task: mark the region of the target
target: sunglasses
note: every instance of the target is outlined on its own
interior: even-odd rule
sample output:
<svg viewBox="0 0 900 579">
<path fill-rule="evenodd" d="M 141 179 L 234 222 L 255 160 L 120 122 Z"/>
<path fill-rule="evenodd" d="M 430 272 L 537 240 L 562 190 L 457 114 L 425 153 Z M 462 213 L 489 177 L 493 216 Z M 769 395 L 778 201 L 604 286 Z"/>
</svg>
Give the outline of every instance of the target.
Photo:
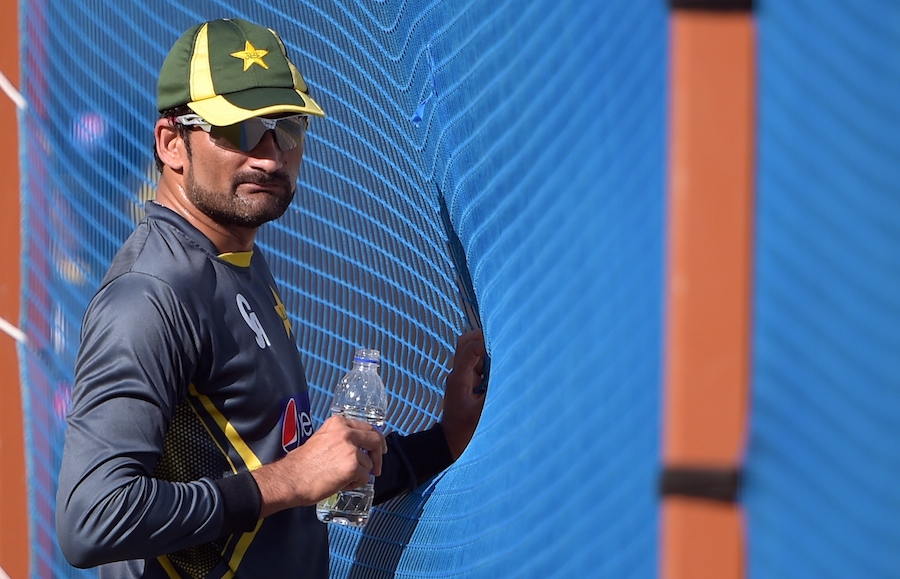
<svg viewBox="0 0 900 579">
<path fill-rule="evenodd" d="M 218 126 L 212 125 L 200 116 L 195 114 L 186 114 L 174 118 L 175 122 L 185 126 L 195 126 L 208 133 L 215 142 L 221 146 L 248 153 L 256 147 L 268 131 L 273 131 L 276 142 L 282 151 L 292 150 L 302 144 L 309 125 L 309 117 L 305 115 L 297 115 L 275 119 L 255 117 L 228 126 Z"/>
</svg>

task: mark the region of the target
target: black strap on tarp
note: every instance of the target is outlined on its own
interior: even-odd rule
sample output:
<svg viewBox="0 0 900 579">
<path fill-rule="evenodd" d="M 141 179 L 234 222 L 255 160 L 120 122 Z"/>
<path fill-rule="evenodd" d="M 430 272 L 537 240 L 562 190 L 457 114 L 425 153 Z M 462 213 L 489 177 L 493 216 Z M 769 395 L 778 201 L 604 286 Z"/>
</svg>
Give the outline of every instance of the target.
<svg viewBox="0 0 900 579">
<path fill-rule="evenodd" d="M 715 11 L 744 11 L 748 12 L 753 10 L 753 0 L 670 0 L 670 7 L 673 9 L 692 10 Z"/>
<path fill-rule="evenodd" d="M 660 492 L 662 496 L 680 496 L 712 500 L 722 502 L 737 502 L 743 477 L 739 468 L 690 467 L 678 467 L 670 466 L 663 469 L 660 480 Z"/>
</svg>

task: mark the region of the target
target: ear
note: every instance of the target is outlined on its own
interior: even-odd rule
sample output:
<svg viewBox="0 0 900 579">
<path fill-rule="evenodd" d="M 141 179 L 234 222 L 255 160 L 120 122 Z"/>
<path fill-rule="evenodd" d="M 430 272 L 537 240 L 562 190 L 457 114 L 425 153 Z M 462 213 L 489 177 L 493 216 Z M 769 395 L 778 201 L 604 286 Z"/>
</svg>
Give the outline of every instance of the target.
<svg viewBox="0 0 900 579">
<path fill-rule="evenodd" d="M 160 118 L 156 123 L 154 132 L 155 136 L 155 144 L 157 153 L 164 165 L 177 172 L 181 172 L 188 161 L 187 149 L 185 144 L 174 124 L 167 118 Z"/>
</svg>

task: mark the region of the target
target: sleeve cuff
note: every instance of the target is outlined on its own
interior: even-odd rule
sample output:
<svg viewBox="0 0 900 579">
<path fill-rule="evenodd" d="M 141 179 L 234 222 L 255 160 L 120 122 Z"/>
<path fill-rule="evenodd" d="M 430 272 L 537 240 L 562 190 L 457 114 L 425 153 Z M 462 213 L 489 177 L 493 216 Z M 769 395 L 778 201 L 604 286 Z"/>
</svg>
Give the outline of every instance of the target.
<svg viewBox="0 0 900 579">
<path fill-rule="evenodd" d="M 375 479 L 375 505 L 413 490 L 452 464 L 452 457 L 441 426 L 437 424 L 430 429 L 407 436 L 402 436 L 395 432 L 388 435 L 387 440 L 390 451 L 384 456 L 381 476 Z"/>
<path fill-rule="evenodd" d="M 438 423 L 429 429 L 400 438 L 400 445 L 410 464 L 415 478 L 415 486 L 419 486 L 427 480 L 441 472 L 454 462 L 441 425 Z"/>
<path fill-rule="evenodd" d="M 261 509 L 261 495 L 255 480 L 249 470 L 229 477 L 218 479 L 214 481 L 223 499 L 224 505 L 224 520 L 221 532 L 219 536 L 223 537 L 233 534 L 251 531 L 256 527 Z"/>
</svg>

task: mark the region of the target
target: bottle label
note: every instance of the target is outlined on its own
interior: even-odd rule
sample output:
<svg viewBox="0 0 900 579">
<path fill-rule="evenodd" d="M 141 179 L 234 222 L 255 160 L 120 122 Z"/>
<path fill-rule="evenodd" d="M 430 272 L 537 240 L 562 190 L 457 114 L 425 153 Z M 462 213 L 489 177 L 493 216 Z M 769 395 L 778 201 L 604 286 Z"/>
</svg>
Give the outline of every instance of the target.
<svg viewBox="0 0 900 579">
<path fill-rule="evenodd" d="M 287 399 L 284 403 L 281 422 L 282 444 L 285 454 L 295 449 L 304 443 L 313 433 L 313 425 L 310 415 L 310 404 L 307 392 L 302 392 Z"/>
</svg>

